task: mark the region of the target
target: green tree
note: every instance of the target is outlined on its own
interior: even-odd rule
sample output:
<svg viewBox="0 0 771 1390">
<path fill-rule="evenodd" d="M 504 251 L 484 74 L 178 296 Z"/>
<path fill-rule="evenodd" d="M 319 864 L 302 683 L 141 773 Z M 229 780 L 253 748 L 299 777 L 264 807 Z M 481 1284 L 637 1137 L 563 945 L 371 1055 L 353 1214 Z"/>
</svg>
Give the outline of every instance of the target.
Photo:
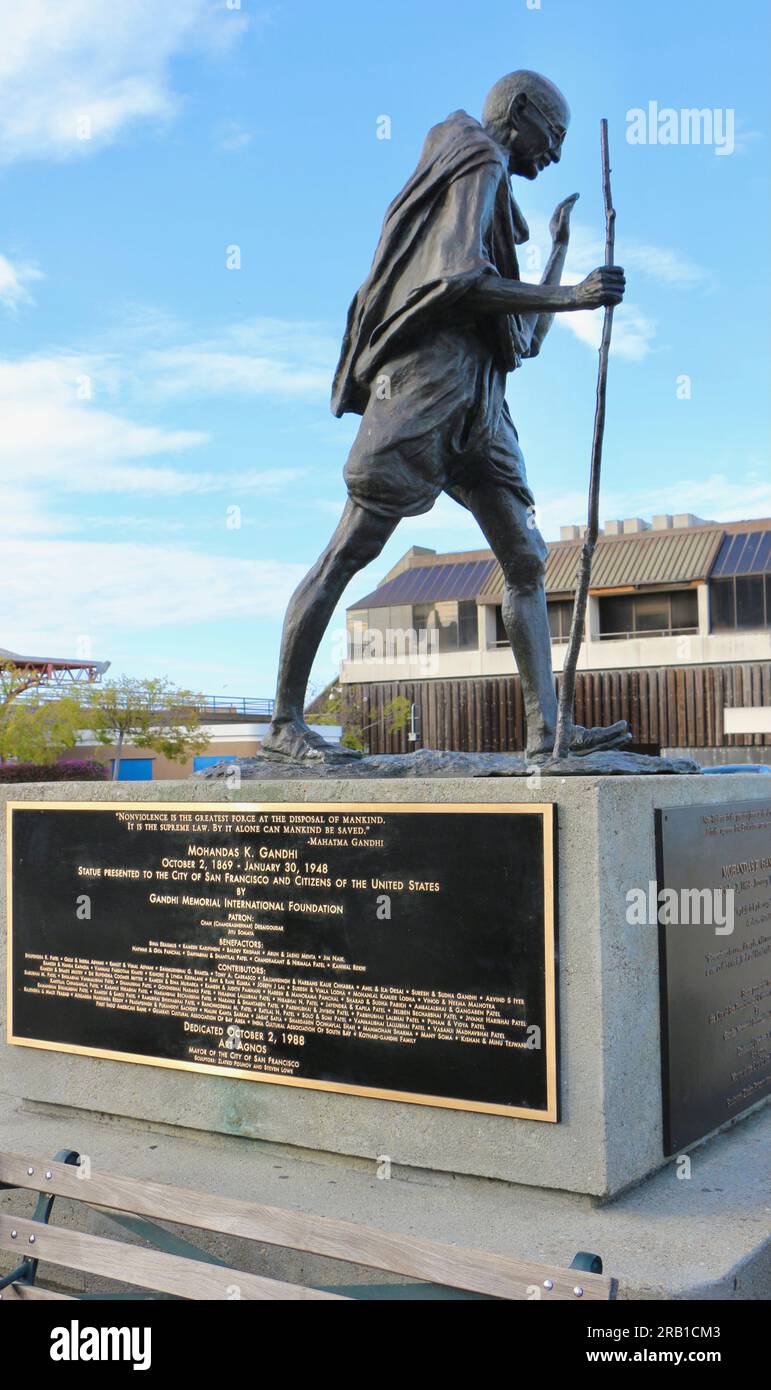
<svg viewBox="0 0 771 1390">
<path fill-rule="evenodd" d="M 309 688 L 312 697 L 305 709 L 305 718 L 310 722 L 321 725 L 333 725 L 342 723 L 341 704 L 341 686 L 339 682 L 334 680 L 321 691 L 311 682 Z"/>
<path fill-rule="evenodd" d="M 390 733 L 398 732 L 409 726 L 411 718 L 412 704 L 405 696 L 397 696 L 384 706 L 383 713 L 386 731 Z"/>
<path fill-rule="evenodd" d="M 47 677 L 46 673 L 38 669 L 21 667 L 12 659 L 2 657 L 0 661 L 0 718 L 1 720 L 11 705 L 22 694 L 31 689 L 37 688 L 46 682 Z"/>
<path fill-rule="evenodd" d="M 310 723 L 322 726 L 329 725 L 339 725 L 342 729 L 340 745 L 360 751 L 364 750 L 360 725 L 360 711 L 355 707 L 351 693 L 335 680 L 313 698 L 305 710 L 305 717 Z"/>
<path fill-rule="evenodd" d="M 362 752 L 366 751 L 365 735 L 378 721 L 363 724 L 363 711 L 360 698 L 349 688 L 338 682 L 333 682 L 315 698 L 305 712 L 307 720 L 319 725 L 334 724 L 342 726 L 341 745 Z M 383 724 L 386 733 L 397 733 L 410 725 L 412 704 L 405 696 L 398 695 L 383 707 Z"/>
<path fill-rule="evenodd" d="M 76 745 L 83 722 L 83 713 L 79 700 L 66 695 L 60 699 L 47 701 L 36 705 L 21 700 L 11 701 L 0 707 L 0 759 L 16 758 L 21 761 L 42 764 L 54 763 L 65 751 Z"/>
<path fill-rule="evenodd" d="M 176 687 L 165 678 L 141 679 L 124 677 L 93 688 L 86 705 L 87 720 L 96 742 L 101 746 L 115 746 L 116 753 L 113 770 L 113 779 L 117 779 L 122 751 L 125 745 L 148 748 L 173 761 L 184 761 L 189 757 L 201 752 L 208 746 L 209 736 L 200 729 L 200 711 L 205 699 L 202 695 Z"/>
</svg>

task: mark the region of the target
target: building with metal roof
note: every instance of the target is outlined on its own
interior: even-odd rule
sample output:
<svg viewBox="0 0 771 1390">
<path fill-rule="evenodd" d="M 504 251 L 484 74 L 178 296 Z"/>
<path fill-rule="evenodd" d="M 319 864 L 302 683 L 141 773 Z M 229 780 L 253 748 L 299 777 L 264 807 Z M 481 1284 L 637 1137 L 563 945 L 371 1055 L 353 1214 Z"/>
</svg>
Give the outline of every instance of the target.
<svg viewBox="0 0 771 1390">
<path fill-rule="evenodd" d="M 579 658 L 579 686 L 620 691 L 647 685 L 646 701 L 656 703 L 663 720 L 652 721 L 642 709 L 637 720 L 640 746 L 672 747 L 673 731 L 681 747 L 766 749 L 771 742 L 771 518 L 718 524 L 685 514 L 606 521 L 594 554 L 584 643 Z M 459 731 L 472 710 L 504 696 L 491 687 L 513 681 L 509 714 L 491 715 L 499 746 L 521 746 L 522 720 L 515 717 L 518 681 L 515 662 L 502 620 L 503 574 L 490 550 L 438 554 L 424 547 L 412 547 L 374 589 L 347 609 L 348 652 L 339 677 L 351 700 L 364 699 L 371 710 L 399 693 L 425 700 L 424 735 L 430 722 L 433 739 L 440 738 L 441 702 L 464 701 L 466 712 L 453 715 L 455 734 L 442 732 L 443 746 L 493 747 L 481 721 L 473 733 Z M 546 586 L 555 676 L 559 677 L 565 657 L 582 544 L 582 527 L 563 527 L 560 539 L 548 545 Z M 597 699 L 591 694 L 591 710 L 581 722 L 612 722 L 627 697 Z M 394 750 L 385 726 L 373 741 L 373 751 Z M 670 723 L 665 706 L 676 699 L 682 717 Z M 689 727 L 689 700 L 693 705 L 694 728 Z M 650 736 L 654 722 L 664 738 Z M 677 684 L 688 677 L 690 693 Z"/>
</svg>

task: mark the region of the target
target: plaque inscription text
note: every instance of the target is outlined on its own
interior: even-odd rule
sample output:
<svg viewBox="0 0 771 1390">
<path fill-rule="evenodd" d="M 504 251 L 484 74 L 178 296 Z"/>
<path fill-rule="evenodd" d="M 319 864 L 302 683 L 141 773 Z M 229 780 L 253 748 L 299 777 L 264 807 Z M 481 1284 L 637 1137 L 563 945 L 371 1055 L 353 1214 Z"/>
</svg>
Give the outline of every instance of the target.
<svg viewBox="0 0 771 1390">
<path fill-rule="evenodd" d="M 670 1154 L 711 1132 L 771 1093 L 771 802 L 749 801 L 668 809 L 657 812 L 661 989 L 662 1062 L 665 1153 Z"/>
<path fill-rule="evenodd" d="M 300 804 L 240 805 L 16 803 L 9 807 L 10 1003 L 9 1042 L 300 1086 L 547 1120 L 557 1119 L 552 807 Z"/>
</svg>

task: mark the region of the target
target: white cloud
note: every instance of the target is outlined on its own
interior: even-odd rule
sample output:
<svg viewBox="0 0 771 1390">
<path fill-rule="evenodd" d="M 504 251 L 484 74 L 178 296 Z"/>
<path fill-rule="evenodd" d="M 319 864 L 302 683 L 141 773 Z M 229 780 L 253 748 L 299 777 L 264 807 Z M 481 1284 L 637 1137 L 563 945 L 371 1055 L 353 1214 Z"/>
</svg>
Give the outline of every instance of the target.
<svg viewBox="0 0 771 1390">
<path fill-rule="evenodd" d="M 732 477 L 716 469 L 705 478 L 680 480 L 671 484 L 652 487 L 621 488 L 603 484 L 600 505 L 601 526 L 605 519 L 638 516 L 649 521 L 654 514 L 696 513 L 706 520 L 723 521 L 771 516 L 771 471 L 764 460 L 752 459 Z M 430 513 L 402 521 L 377 572 L 378 579 L 412 543 L 426 543 L 442 550 L 449 543 L 431 533 L 456 534 L 456 548 L 467 548 L 471 539 L 479 547 L 485 544 L 473 515 L 447 497 L 441 496 Z M 539 486 L 536 501 L 536 522 L 545 540 L 558 540 L 562 525 L 585 525 L 587 518 L 587 491 L 579 486 L 557 492 Z M 375 585 L 364 578 L 355 590 L 358 596 L 370 591 Z"/>
<path fill-rule="evenodd" d="M 7 482 L 49 481 L 76 491 L 109 491 L 118 490 L 169 493 L 197 486 L 195 482 L 173 468 L 134 463 L 173 453 L 181 453 L 208 440 L 204 432 L 141 425 L 112 411 L 103 409 L 82 395 L 89 390 L 95 363 L 89 357 L 52 356 L 27 359 L 19 362 L 0 362 L 0 407 L 4 423 L 0 436 L 0 468 Z"/>
<path fill-rule="evenodd" d="M 672 513 L 693 512 L 707 520 L 725 521 L 767 516 L 771 515 L 771 472 L 766 461 L 765 466 L 751 466 L 744 472 L 735 471 L 731 476 L 717 471 L 706 477 L 679 480 L 671 485 L 641 490 L 626 495 L 638 510 L 626 511 L 622 515 L 641 515 L 645 517 L 664 512 Z M 606 514 L 614 516 L 619 512 L 606 510 Z"/>
<path fill-rule="evenodd" d="M 464 537 L 480 536 L 479 525 L 470 511 L 448 496 L 440 495 L 430 512 L 404 519 L 400 524 L 398 534 L 400 538 L 409 537 L 409 543 L 421 544 L 420 536 L 440 531 L 445 532 L 461 533 Z"/>
<path fill-rule="evenodd" d="M 685 289 L 708 288 L 712 282 L 709 272 L 674 249 L 619 238 L 616 243 L 616 260 L 627 271 L 627 293 L 636 276 L 643 276 L 660 285 Z M 657 332 L 657 322 L 630 300 L 626 299 L 614 312 L 611 354 L 635 363 L 644 360 L 652 350 Z M 573 220 L 571 227 L 571 240 L 562 284 L 575 285 L 594 269 L 604 263 L 605 250 L 604 237 L 585 224 Z M 547 220 L 538 215 L 531 219 L 531 244 L 523 253 L 523 279 L 533 284 L 539 280 L 550 250 Z M 603 314 L 597 311 L 559 314 L 556 321 L 594 351 L 599 347 L 602 330 Z M 533 244 L 536 249 L 536 264 L 530 260 Z"/>
<path fill-rule="evenodd" d="M 70 528 L 67 518 L 61 515 L 53 516 L 40 496 L 31 489 L 2 482 L 0 486 L 0 510 L 4 538 L 11 536 L 29 536 L 38 537 L 49 534 L 60 534 Z"/>
<path fill-rule="evenodd" d="M 168 464 L 168 455 L 185 455 L 210 441 L 209 432 L 142 424 L 111 407 L 128 376 L 120 360 L 108 354 L 54 354 L 0 363 L 0 410 L 4 422 L 0 437 L 0 469 L 7 485 L 55 487 L 70 492 L 140 494 L 162 496 L 225 491 L 275 496 L 300 475 L 298 470 L 275 469 L 218 470 L 186 469 Z M 228 375 L 221 360 L 206 379 L 210 392 L 249 388 L 250 361 L 234 358 Z M 150 353 L 141 363 L 142 393 L 149 396 L 165 371 L 168 387 L 169 363 L 154 364 Z M 194 383 L 181 371 L 186 351 L 178 348 L 176 370 L 182 373 L 177 390 L 194 390 Z M 194 353 L 194 378 L 202 395 L 205 369 L 202 357 Z M 287 384 L 286 391 L 310 389 L 300 368 Z"/>
<path fill-rule="evenodd" d="M 218 123 L 214 131 L 214 141 L 218 149 L 226 153 L 233 153 L 238 152 L 248 147 L 254 138 L 253 133 L 245 129 L 238 120 L 230 119 Z"/>
<path fill-rule="evenodd" d="M 634 304 L 626 301 L 615 309 L 611 342 L 611 355 L 635 362 L 642 361 L 650 353 L 656 334 L 656 323 Z M 555 316 L 556 322 L 561 328 L 568 330 L 582 342 L 596 351 L 600 346 L 604 317 L 603 312 L 595 310 L 562 313 Z M 566 271 L 561 282 L 566 285 L 575 285 L 583 278 L 582 274 Z M 529 282 L 537 281 L 541 276 L 527 275 Z M 595 268 L 596 262 L 588 268 Z"/>
<path fill-rule="evenodd" d="M 206 431 L 173 428 L 136 419 L 136 401 L 162 377 L 179 374 L 178 390 L 203 392 L 203 372 L 209 370 L 208 390 L 254 390 L 249 371 L 254 349 L 281 351 L 281 369 L 294 371 L 302 392 L 308 390 L 299 353 L 307 347 L 310 374 L 323 345 L 308 325 L 275 324 L 239 325 L 221 331 L 214 347 L 199 344 L 189 350 L 179 343 L 180 326 L 166 320 L 159 336 L 159 316 L 143 314 L 134 323 L 134 339 L 119 352 L 116 342 L 102 342 L 95 352 L 52 352 L 0 364 L 0 503 L 4 516 L 4 563 L 0 573 L 0 603 L 6 615 L 2 638 L 11 648 L 63 651 L 73 647 L 79 634 L 89 634 L 94 652 L 110 655 L 120 634 L 227 620 L 278 619 L 306 566 L 265 559 L 245 560 L 227 552 L 225 506 L 235 500 L 243 507 L 243 525 L 262 526 L 264 519 L 258 499 L 279 495 L 302 474 L 299 469 L 209 469 L 184 462 L 211 438 Z M 158 498 L 153 518 L 90 517 L 72 503 L 78 495 L 120 494 L 132 499 L 142 495 Z M 185 494 L 219 496 L 198 525 L 200 548 L 181 538 L 175 509 L 160 502 Z M 227 347 L 228 373 L 206 359 Z M 146 348 L 149 336 L 169 343 L 163 350 Z M 120 540 L 107 539 L 102 525 L 110 525 Z"/>
<path fill-rule="evenodd" d="M 33 541 L 9 538 L 4 547 L 4 563 L 0 576 L 0 601 L 7 616 L 3 629 L 3 643 L 14 650 L 63 650 L 73 647 L 79 634 L 89 635 L 94 653 L 107 652 L 115 643 L 115 634 L 196 625 L 223 619 L 278 619 L 306 567 L 301 564 L 285 564 L 270 560 L 245 560 L 222 554 L 204 553 L 185 546 L 57 540 Z"/>
<path fill-rule="evenodd" d="M 662 284 L 687 288 L 705 287 L 712 282 L 708 271 L 672 249 L 633 242 L 620 241 L 616 253 L 618 263 L 623 264 L 627 273 L 641 273 Z M 604 261 L 604 246 L 602 257 Z"/>
<path fill-rule="evenodd" d="M 617 356 L 637 363 L 649 355 L 656 335 L 656 324 L 635 306 L 626 302 L 614 309 L 613 334 L 611 340 L 611 356 Z M 557 320 L 560 326 L 569 330 L 584 343 L 595 350 L 599 349 L 604 316 L 602 312 L 580 311 L 558 315 Z"/>
<path fill-rule="evenodd" d="M 146 350 L 137 359 L 137 368 L 144 379 L 144 387 L 160 397 L 183 395 L 226 395 L 237 394 L 316 399 L 328 398 L 339 345 L 324 326 L 316 323 L 262 318 L 227 326 L 205 339 Z"/>
<path fill-rule="evenodd" d="M 731 477 L 718 470 L 704 478 L 682 479 L 668 485 L 622 489 L 611 486 L 602 488 L 600 507 L 601 526 L 605 519 L 638 516 L 649 521 L 655 514 L 695 513 L 705 520 L 724 521 L 771 516 L 771 485 L 768 466 L 758 460 Z M 578 488 L 557 494 L 544 492 L 537 503 L 537 522 L 542 534 L 549 540 L 558 538 L 560 525 L 585 524 L 587 513 L 587 495 Z"/>
<path fill-rule="evenodd" d="M 734 142 L 734 154 L 750 154 L 752 147 L 757 141 L 767 139 L 764 131 L 746 128 L 746 119 L 740 116 L 736 118 Z"/>
<path fill-rule="evenodd" d="M 171 83 L 169 68 L 174 55 L 194 44 L 216 49 L 236 39 L 250 21 L 245 14 L 205 0 L 173 0 L 173 4 L 150 0 L 124 0 L 114 5 L 101 0 L 26 0 L 4 6 L 2 49 L 0 53 L 0 146 L 5 162 L 23 158 L 50 157 L 58 159 L 87 154 L 111 142 L 126 126 L 139 119 L 167 120 L 180 103 Z"/>
<path fill-rule="evenodd" d="M 28 288 L 30 284 L 44 277 L 38 267 L 30 263 L 21 263 L 14 264 L 4 255 L 0 254 L 0 302 L 5 308 L 15 311 L 23 304 L 34 302 Z"/>
<path fill-rule="evenodd" d="M 636 241 L 632 238 L 618 236 L 615 245 L 615 260 L 629 273 L 641 274 L 661 284 L 690 288 L 707 285 L 711 278 L 708 271 L 674 249 Z M 567 272 L 581 278 L 598 266 L 604 264 L 605 252 L 604 234 L 600 235 L 585 224 L 579 222 L 572 225 L 570 247 L 566 264 Z M 549 244 L 544 223 L 538 221 L 539 238 L 548 253 Z"/>
<path fill-rule="evenodd" d="M 331 382 L 330 370 L 309 368 L 300 364 L 253 355 L 232 353 L 200 345 L 188 348 L 178 348 L 148 354 L 143 364 L 152 375 L 152 388 L 157 396 L 241 394 L 295 397 L 317 397 L 329 391 Z"/>
<path fill-rule="evenodd" d="M 191 325 L 147 304 L 122 304 L 114 322 L 93 344 L 92 356 L 100 390 L 112 393 L 135 385 L 142 400 L 190 396 L 260 395 L 327 402 L 340 347 L 339 335 L 323 322 L 256 317 L 213 326 L 204 334 L 194 333 Z"/>
</svg>

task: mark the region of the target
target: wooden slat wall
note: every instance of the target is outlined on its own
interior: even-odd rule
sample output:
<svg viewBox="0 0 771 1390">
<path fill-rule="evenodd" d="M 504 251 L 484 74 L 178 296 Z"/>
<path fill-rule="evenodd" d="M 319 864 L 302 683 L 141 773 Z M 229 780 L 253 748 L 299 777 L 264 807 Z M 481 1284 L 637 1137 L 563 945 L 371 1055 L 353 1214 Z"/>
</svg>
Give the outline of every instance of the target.
<svg viewBox="0 0 771 1390">
<path fill-rule="evenodd" d="M 628 719 L 635 744 L 683 748 L 748 746 L 771 747 L 771 734 L 725 735 L 723 731 L 723 707 L 754 707 L 771 704 L 771 663 L 746 663 L 737 665 L 677 667 L 615 672 L 578 672 L 576 683 L 576 719 L 581 724 L 609 724 L 620 718 Z M 419 747 L 465 751 L 518 751 L 524 747 L 524 711 L 519 676 L 374 683 L 344 687 L 350 721 L 368 728 L 364 736 L 372 753 L 410 751 L 406 729 L 395 732 L 385 729 L 384 708 L 399 695 L 418 705 L 420 734 Z"/>
</svg>

